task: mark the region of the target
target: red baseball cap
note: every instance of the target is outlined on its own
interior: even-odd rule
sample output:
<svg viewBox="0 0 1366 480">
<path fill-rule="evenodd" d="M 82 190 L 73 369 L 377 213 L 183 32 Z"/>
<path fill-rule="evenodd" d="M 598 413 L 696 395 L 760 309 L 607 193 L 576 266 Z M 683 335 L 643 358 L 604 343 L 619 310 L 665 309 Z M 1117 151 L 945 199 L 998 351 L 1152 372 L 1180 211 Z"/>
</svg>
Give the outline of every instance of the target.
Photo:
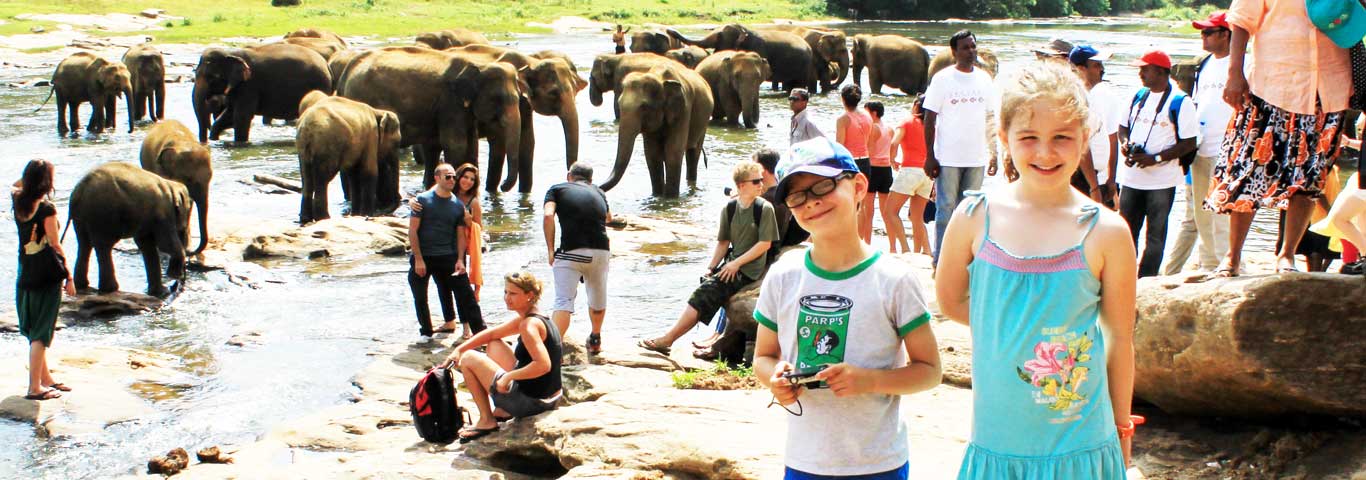
<svg viewBox="0 0 1366 480">
<path fill-rule="evenodd" d="M 1170 70 L 1173 64 L 1169 55 L 1159 50 L 1153 50 L 1144 54 L 1136 61 L 1130 64 L 1131 66 L 1140 67 L 1147 65 L 1153 65 L 1165 68 Z"/>
<path fill-rule="evenodd" d="M 1192 25 L 1195 29 L 1202 30 L 1213 28 L 1222 28 L 1229 29 L 1230 27 L 1226 19 L 1226 12 L 1219 11 L 1211 14 L 1206 20 L 1200 21 L 1193 21 Z"/>
</svg>

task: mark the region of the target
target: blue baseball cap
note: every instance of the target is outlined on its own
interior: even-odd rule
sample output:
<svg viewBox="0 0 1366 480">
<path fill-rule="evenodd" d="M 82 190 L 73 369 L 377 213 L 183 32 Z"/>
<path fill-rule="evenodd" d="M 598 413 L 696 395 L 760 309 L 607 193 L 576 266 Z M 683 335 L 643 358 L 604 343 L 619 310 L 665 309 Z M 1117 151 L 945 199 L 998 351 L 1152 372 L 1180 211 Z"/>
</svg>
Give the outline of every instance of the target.
<svg viewBox="0 0 1366 480">
<path fill-rule="evenodd" d="M 1306 0 L 1306 9 L 1309 18 L 1316 28 L 1328 37 L 1338 46 L 1342 48 L 1349 48 L 1362 41 L 1366 33 L 1366 9 L 1358 2 L 1354 0 Z"/>
<path fill-rule="evenodd" d="M 856 173 L 860 172 L 851 154 L 845 147 L 824 137 L 818 137 L 794 144 L 782 156 L 775 169 L 779 182 L 777 186 L 777 199 L 786 199 L 788 181 L 794 174 L 807 173 L 829 178 L 833 178 L 845 172 Z"/>
<path fill-rule="evenodd" d="M 1108 60 L 1111 56 L 1111 52 L 1107 51 L 1102 52 L 1087 44 L 1082 44 L 1072 48 L 1068 55 L 1069 62 L 1075 65 L 1085 65 L 1088 60 L 1103 61 Z"/>
</svg>

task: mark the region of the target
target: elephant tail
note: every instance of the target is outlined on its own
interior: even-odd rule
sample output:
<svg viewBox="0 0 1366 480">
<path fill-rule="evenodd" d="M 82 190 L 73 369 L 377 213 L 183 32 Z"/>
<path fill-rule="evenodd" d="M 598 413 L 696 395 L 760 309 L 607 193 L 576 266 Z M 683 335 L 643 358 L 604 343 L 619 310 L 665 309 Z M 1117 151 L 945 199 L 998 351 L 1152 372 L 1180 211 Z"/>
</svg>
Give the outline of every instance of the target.
<svg viewBox="0 0 1366 480">
<path fill-rule="evenodd" d="M 69 229 L 73 219 L 69 216 L 60 236 L 59 237 L 59 242 L 64 241 L 65 235 Z"/>
<path fill-rule="evenodd" d="M 55 82 L 51 86 L 48 97 L 32 112 L 35 113 L 39 111 L 50 101 L 54 94 L 56 85 Z"/>
</svg>

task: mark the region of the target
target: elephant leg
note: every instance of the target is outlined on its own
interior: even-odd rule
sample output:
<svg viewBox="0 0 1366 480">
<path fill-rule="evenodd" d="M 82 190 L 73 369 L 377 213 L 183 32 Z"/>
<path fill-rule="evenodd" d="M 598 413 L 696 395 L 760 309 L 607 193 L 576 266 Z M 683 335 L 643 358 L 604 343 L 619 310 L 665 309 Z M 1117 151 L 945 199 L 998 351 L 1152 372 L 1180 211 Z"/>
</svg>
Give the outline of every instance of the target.
<svg viewBox="0 0 1366 480">
<path fill-rule="evenodd" d="M 209 133 L 209 138 L 212 140 L 218 140 L 222 132 L 229 128 L 234 128 L 231 123 L 234 117 L 233 109 L 229 108 L 226 111 L 222 112 L 213 120 Z"/>
<path fill-rule="evenodd" d="M 105 127 L 112 129 L 116 126 L 116 110 L 115 103 L 116 97 L 114 96 L 109 96 L 105 102 Z"/>
<path fill-rule="evenodd" d="M 702 151 L 702 146 L 694 148 L 688 148 L 686 151 L 686 178 L 687 182 L 690 187 L 695 187 L 698 173 L 698 166 Z"/>
<path fill-rule="evenodd" d="M 435 183 L 434 172 L 436 166 L 440 164 L 442 152 L 439 146 L 431 145 L 414 145 L 414 155 L 416 159 L 420 153 L 422 163 L 424 168 L 423 185 L 424 190 L 430 188 Z"/>
<path fill-rule="evenodd" d="M 80 129 L 79 118 L 79 111 L 80 103 L 72 101 L 67 104 L 69 124 L 69 132 L 77 135 Z"/>
<path fill-rule="evenodd" d="M 329 171 L 324 172 L 322 167 L 315 167 L 311 182 L 313 186 L 313 193 L 310 207 L 315 221 L 322 220 L 330 218 L 329 207 L 328 189 L 330 184 L 335 177 L 337 173 Z M 345 190 L 347 178 L 343 177 L 342 184 Z M 354 214 L 354 204 L 351 212 Z"/>
<path fill-rule="evenodd" d="M 664 197 L 678 197 L 681 191 L 681 179 L 683 171 L 682 164 L 684 160 L 686 147 L 685 136 L 671 131 L 666 138 L 663 151 L 662 164 L 664 175 Z"/>
<path fill-rule="evenodd" d="M 90 256 L 93 245 L 89 233 L 84 226 L 78 224 L 76 227 L 77 249 L 77 256 L 72 276 L 75 287 L 79 290 L 83 290 L 88 289 L 89 285 L 88 274 Z"/>
<path fill-rule="evenodd" d="M 354 168 L 350 175 L 354 183 L 353 187 L 356 193 L 352 200 L 352 215 L 370 216 L 375 214 L 376 206 L 376 193 L 377 177 L 376 173 L 370 172 L 366 172 L 364 168 Z"/>
<path fill-rule="evenodd" d="M 155 234 L 153 254 L 159 259 L 158 250 L 168 253 L 169 260 L 165 271 L 167 277 L 177 280 L 183 279 L 185 271 L 186 246 L 180 231 L 174 223 L 179 219 L 167 219 L 158 226 Z M 149 291 L 152 286 L 149 280 Z M 159 287 L 161 282 L 157 281 Z"/>
<path fill-rule="evenodd" d="M 133 238 L 143 258 L 145 272 L 147 279 L 147 286 L 146 295 L 161 297 L 167 293 L 161 279 L 160 256 L 157 247 L 155 234 L 143 234 Z"/>
<path fill-rule="evenodd" d="M 57 107 L 57 128 L 60 136 L 65 137 L 71 130 L 68 129 L 67 120 L 67 115 L 68 103 L 59 95 L 56 101 Z"/>
<path fill-rule="evenodd" d="M 350 174 L 346 171 L 341 171 L 340 174 L 341 184 L 344 196 L 344 201 L 350 202 L 353 201 L 353 197 L 352 193 L 354 189 L 353 180 Z M 330 183 L 332 177 L 330 175 L 326 181 L 326 182 Z M 323 188 L 326 188 L 325 183 Z"/>
<path fill-rule="evenodd" d="M 533 178 L 533 171 L 532 166 L 534 162 L 535 141 L 533 125 L 533 113 L 528 104 L 523 102 L 521 117 L 523 121 L 520 131 L 520 140 L 519 151 L 516 159 L 509 158 L 509 162 L 516 161 L 518 168 L 518 192 L 523 193 L 531 193 Z"/>
<path fill-rule="evenodd" d="M 119 286 L 112 258 L 112 251 L 115 244 L 117 244 L 119 239 L 112 239 L 96 238 L 94 246 L 95 252 L 97 259 L 99 272 L 98 291 L 102 293 L 114 292 L 119 290 Z"/>
<path fill-rule="evenodd" d="M 155 97 L 155 120 L 158 121 L 165 118 L 164 110 L 165 104 L 165 87 L 164 82 L 158 86 L 154 91 Z"/>
<path fill-rule="evenodd" d="M 872 94 L 881 94 L 881 89 L 883 85 L 883 80 L 880 71 L 873 69 L 869 69 L 869 76 L 870 90 Z"/>
<path fill-rule="evenodd" d="M 650 180 L 652 196 L 663 196 L 665 182 L 663 165 L 665 157 L 664 146 L 664 142 L 655 134 L 648 133 L 644 135 L 644 154 Z"/>
<path fill-rule="evenodd" d="M 241 102 L 234 106 L 233 124 L 234 132 L 234 142 L 239 143 L 245 143 L 249 141 L 249 135 L 251 126 L 251 122 L 258 105 L 258 99 L 250 98 L 246 98 Z"/>
<path fill-rule="evenodd" d="M 620 115 L 619 92 L 615 91 L 613 93 L 613 102 L 614 118 L 614 122 L 619 121 Z"/>
<path fill-rule="evenodd" d="M 92 99 L 91 102 L 92 112 L 87 122 L 86 131 L 92 134 L 98 134 L 102 132 L 104 127 L 104 106 L 97 100 Z"/>
</svg>

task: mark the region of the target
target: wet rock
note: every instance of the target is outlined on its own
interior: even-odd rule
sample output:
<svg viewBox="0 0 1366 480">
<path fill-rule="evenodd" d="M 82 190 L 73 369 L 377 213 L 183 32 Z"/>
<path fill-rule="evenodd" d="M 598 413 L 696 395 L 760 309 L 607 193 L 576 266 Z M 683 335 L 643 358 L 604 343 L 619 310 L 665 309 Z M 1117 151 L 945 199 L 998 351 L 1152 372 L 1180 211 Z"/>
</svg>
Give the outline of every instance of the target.
<svg viewBox="0 0 1366 480">
<path fill-rule="evenodd" d="M 234 335 L 225 342 L 226 345 L 239 347 L 254 346 L 261 344 L 261 333 L 253 331 Z"/>
<path fill-rule="evenodd" d="M 301 0 L 271 0 L 271 5 L 276 7 L 287 6 L 297 6 L 301 4 Z"/>
<path fill-rule="evenodd" d="M 33 33 L 43 33 L 47 30 L 45 28 L 39 25 L 35 25 L 29 30 Z"/>
<path fill-rule="evenodd" d="M 139 16 L 140 15 L 146 18 L 152 19 L 156 19 L 162 15 L 166 11 L 161 9 L 150 8 L 139 12 Z"/>
<path fill-rule="evenodd" d="M 141 314 L 160 308 L 163 304 L 163 299 L 135 292 L 116 291 L 109 293 L 81 295 L 74 297 L 64 297 L 62 311 L 64 315 L 80 319 L 116 317 Z"/>
<path fill-rule="evenodd" d="M 1366 329 L 1366 284 L 1357 276 L 1297 273 L 1266 276 L 1215 279 L 1202 283 L 1184 283 L 1180 277 L 1149 278 L 1139 281 L 1135 335 L 1136 369 L 1135 395 L 1171 413 L 1254 417 L 1301 413 L 1366 417 L 1366 338 L 1351 333 Z"/>
<path fill-rule="evenodd" d="M 74 389 L 58 399 L 40 401 L 24 400 L 22 388 L 0 401 L 0 416 L 41 427 L 54 436 L 101 429 L 109 425 L 145 417 L 156 413 L 147 400 L 135 394 L 130 385 L 134 384 L 183 385 L 187 383 L 186 375 L 175 370 L 178 360 L 169 355 L 146 351 L 106 346 L 86 346 L 70 350 L 59 341 L 48 352 L 48 359 L 54 378 Z M 27 385 L 27 349 L 8 349 L 0 360 L 0 384 L 19 386 Z"/>
<path fill-rule="evenodd" d="M 257 264 L 249 262 L 231 262 L 223 265 L 223 270 L 229 282 L 235 285 L 256 289 L 262 288 L 266 283 L 279 284 L 285 284 L 285 280 L 273 272 Z"/>
<path fill-rule="evenodd" d="M 221 452 L 218 446 L 211 446 L 199 450 L 196 454 L 196 456 L 200 462 L 207 463 L 232 463 L 232 457 Z"/>
<path fill-rule="evenodd" d="M 19 333 L 17 318 L 13 316 L 13 312 L 0 318 L 0 332 L 9 333 Z M 59 319 L 55 326 L 55 330 L 60 331 L 67 327 L 66 323 Z"/>
<path fill-rule="evenodd" d="M 581 342 L 576 339 L 567 339 L 563 341 L 564 364 L 614 365 L 633 369 L 649 369 L 667 372 L 682 370 L 692 370 L 709 368 L 711 363 L 694 358 L 691 354 L 691 346 L 684 341 L 677 342 L 668 357 L 643 349 L 636 345 L 636 339 L 616 337 L 606 333 L 603 338 L 603 348 L 599 355 L 588 355 Z M 661 331 L 668 326 L 661 323 L 660 327 Z"/>
<path fill-rule="evenodd" d="M 680 254 L 708 247 L 711 237 L 707 236 L 694 225 L 658 218 L 622 214 L 613 216 L 613 222 L 608 225 L 607 232 L 612 243 L 614 257 L 646 257 L 655 262 L 664 263 L 676 263 Z"/>
<path fill-rule="evenodd" d="M 389 255 L 401 255 L 407 250 L 407 220 L 390 217 L 363 218 L 357 217 L 342 217 L 324 220 L 302 227 L 294 227 L 279 233 L 259 235 L 253 239 L 243 252 L 243 258 L 256 259 L 275 257 L 286 257 L 310 259 L 334 256 L 346 256 L 376 254 Z"/>
<path fill-rule="evenodd" d="M 176 448 L 165 455 L 153 457 L 148 463 L 148 473 L 153 474 L 161 474 L 167 476 L 175 475 L 186 468 L 189 464 L 189 457 L 187 452 L 182 448 Z"/>
</svg>

